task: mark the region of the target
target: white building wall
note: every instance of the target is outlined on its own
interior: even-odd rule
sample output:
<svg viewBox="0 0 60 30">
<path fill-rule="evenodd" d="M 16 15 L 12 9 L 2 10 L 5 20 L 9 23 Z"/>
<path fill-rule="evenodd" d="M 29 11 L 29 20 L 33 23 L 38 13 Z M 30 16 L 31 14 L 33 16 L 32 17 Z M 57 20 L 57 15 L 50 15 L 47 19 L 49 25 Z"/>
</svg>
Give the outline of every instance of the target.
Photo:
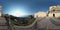
<svg viewBox="0 0 60 30">
<path fill-rule="evenodd" d="M 49 13 L 49 17 L 53 17 L 53 13 Z"/>
<path fill-rule="evenodd" d="M 60 13 L 54 13 L 55 15 L 55 17 L 60 17 Z M 49 17 L 53 17 L 53 13 L 49 13 Z"/>
<path fill-rule="evenodd" d="M 36 12 L 34 16 L 35 18 L 40 17 L 45 17 L 46 16 L 46 12 L 38 12 L 37 14 Z"/>
<path fill-rule="evenodd" d="M 60 13 L 55 13 L 55 17 L 60 17 Z"/>
<path fill-rule="evenodd" d="M 56 6 L 50 6 L 49 9 L 50 10 L 56 9 Z"/>
<path fill-rule="evenodd" d="M 53 13 L 55 14 L 55 17 L 60 17 L 60 6 L 51 6 L 49 10 L 50 11 L 55 10 L 55 12 L 54 12 L 50 13 L 52 12 L 49 13 L 49 17 L 53 17 Z"/>
<path fill-rule="evenodd" d="M 55 17 L 60 17 L 60 6 L 50 6 L 49 8 L 50 14 L 49 12 L 48 17 L 53 17 L 53 14 L 55 14 Z M 43 17 L 47 16 L 47 12 L 37 12 L 39 13 L 35 13 L 34 17 L 36 18 L 39 17 Z M 53 11 L 54 10 L 56 11 Z"/>
</svg>

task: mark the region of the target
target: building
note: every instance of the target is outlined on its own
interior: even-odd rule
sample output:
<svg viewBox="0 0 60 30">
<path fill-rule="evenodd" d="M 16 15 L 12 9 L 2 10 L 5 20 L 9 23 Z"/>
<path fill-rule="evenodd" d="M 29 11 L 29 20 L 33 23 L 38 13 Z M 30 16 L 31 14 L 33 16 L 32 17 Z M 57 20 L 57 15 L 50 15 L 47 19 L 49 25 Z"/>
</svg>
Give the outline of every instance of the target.
<svg viewBox="0 0 60 30">
<path fill-rule="evenodd" d="M 46 12 L 38 12 L 34 14 L 34 18 L 41 17 L 46 17 Z"/>
<path fill-rule="evenodd" d="M 0 17 L 2 13 L 2 6 L 0 4 Z"/>
<path fill-rule="evenodd" d="M 49 11 L 45 12 L 38 12 L 34 14 L 34 16 L 35 18 L 40 17 L 46 17 L 44 16 L 53 17 L 60 17 L 60 6 L 58 5 L 56 6 L 51 6 L 49 7 Z"/>
<path fill-rule="evenodd" d="M 48 10 L 49 14 L 48 13 L 49 17 L 60 17 L 60 6 L 50 6 L 49 11 Z"/>
</svg>

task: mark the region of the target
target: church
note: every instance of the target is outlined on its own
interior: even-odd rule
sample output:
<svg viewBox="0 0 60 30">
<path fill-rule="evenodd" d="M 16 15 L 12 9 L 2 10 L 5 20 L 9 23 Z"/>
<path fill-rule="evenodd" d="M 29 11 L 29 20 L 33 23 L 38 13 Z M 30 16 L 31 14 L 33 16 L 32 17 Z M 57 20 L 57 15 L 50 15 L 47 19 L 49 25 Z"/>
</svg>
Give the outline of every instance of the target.
<svg viewBox="0 0 60 30">
<path fill-rule="evenodd" d="M 60 17 L 60 6 L 58 5 L 56 6 L 50 6 L 48 11 L 46 12 L 38 12 L 34 14 L 34 16 L 35 18 L 40 17 L 47 17 L 45 16 L 52 17 Z"/>
</svg>

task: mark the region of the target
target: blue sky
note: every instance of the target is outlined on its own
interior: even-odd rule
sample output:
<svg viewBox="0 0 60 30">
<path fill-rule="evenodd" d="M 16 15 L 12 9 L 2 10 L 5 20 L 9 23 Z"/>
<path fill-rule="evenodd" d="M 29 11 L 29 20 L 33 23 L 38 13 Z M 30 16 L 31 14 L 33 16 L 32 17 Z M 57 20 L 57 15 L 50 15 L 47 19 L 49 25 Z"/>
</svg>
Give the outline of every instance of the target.
<svg viewBox="0 0 60 30">
<path fill-rule="evenodd" d="M 27 14 L 33 14 L 39 11 L 44 11 L 44 12 L 48 11 L 50 6 L 53 5 L 60 5 L 60 0 L 0 0 L 0 5 L 4 6 L 3 7 L 2 11 L 4 12 L 2 13 L 6 13 L 9 14 L 14 13 L 12 12 L 17 10 L 24 13 Z M 19 9 L 20 10 L 18 10 L 18 9 Z"/>
</svg>

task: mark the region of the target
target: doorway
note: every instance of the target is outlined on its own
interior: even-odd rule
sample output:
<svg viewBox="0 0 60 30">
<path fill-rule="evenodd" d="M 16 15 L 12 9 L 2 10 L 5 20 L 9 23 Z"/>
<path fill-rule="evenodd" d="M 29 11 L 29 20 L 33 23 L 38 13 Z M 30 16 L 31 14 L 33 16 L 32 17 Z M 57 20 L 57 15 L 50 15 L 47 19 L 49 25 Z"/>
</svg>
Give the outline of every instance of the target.
<svg viewBox="0 0 60 30">
<path fill-rule="evenodd" d="M 55 14 L 53 12 L 53 17 L 55 17 Z"/>
</svg>

